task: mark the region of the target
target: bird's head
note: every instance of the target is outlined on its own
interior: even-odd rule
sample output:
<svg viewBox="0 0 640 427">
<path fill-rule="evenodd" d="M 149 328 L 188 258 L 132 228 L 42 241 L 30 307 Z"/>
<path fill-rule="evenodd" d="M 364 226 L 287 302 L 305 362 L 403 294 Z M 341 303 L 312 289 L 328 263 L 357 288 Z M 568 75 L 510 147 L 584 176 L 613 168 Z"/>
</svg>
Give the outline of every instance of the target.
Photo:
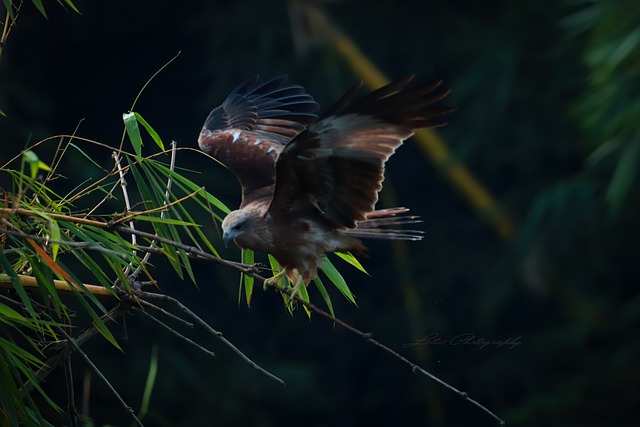
<svg viewBox="0 0 640 427">
<path fill-rule="evenodd" d="M 222 222 L 223 238 L 225 245 L 231 240 L 233 240 L 239 237 L 249 229 L 250 223 L 253 216 L 252 212 L 243 210 L 236 210 L 229 213 Z"/>
</svg>

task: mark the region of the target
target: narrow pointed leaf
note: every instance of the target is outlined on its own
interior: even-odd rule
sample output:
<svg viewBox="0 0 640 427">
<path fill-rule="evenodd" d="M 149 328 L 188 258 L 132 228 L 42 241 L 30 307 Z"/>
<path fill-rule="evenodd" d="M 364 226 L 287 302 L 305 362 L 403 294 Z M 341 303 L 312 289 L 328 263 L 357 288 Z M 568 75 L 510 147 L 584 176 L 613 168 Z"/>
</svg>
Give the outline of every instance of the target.
<svg viewBox="0 0 640 427">
<path fill-rule="evenodd" d="M 334 252 L 336 255 L 365 274 L 369 275 L 369 274 L 357 259 L 357 258 L 350 253 L 336 252 Z"/>
<path fill-rule="evenodd" d="M 165 151 L 164 145 L 159 135 L 147 121 L 138 113 L 134 112 L 135 117 L 140 124 L 145 128 L 156 144 L 161 150 Z"/>
<path fill-rule="evenodd" d="M 245 299 L 248 306 L 250 306 L 253 291 L 254 283 L 255 279 L 251 276 L 246 275 L 242 273 L 241 278 L 240 290 L 244 287 L 245 295 Z M 244 249 L 241 251 L 242 263 L 250 265 L 254 264 L 254 251 L 248 249 Z M 239 296 L 240 299 L 240 293 Z"/>
<path fill-rule="evenodd" d="M 356 304 L 354 295 L 353 295 L 341 274 L 339 272 L 327 257 L 323 257 L 322 260 L 321 268 L 323 272 L 343 295 L 350 301 L 355 304 Z"/>
<path fill-rule="evenodd" d="M 125 126 L 126 130 L 135 153 L 138 160 L 140 160 L 142 155 L 142 147 L 143 145 L 139 127 L 134 112 L 123 113 L 123 119 Z"/>
</svg>

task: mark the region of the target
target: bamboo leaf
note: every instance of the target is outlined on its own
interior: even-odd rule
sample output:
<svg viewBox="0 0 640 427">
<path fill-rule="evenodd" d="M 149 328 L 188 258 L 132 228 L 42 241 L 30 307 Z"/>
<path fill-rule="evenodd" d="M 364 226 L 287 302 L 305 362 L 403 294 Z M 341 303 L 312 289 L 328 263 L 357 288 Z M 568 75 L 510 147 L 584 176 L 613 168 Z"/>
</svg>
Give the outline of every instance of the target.
<svg viewBox="0 0 640 427">
<path fill-rule="evenodd" d="M 67 5 L 74 11 L 79 14 L 81 14 L 77 7 L 75 5 L 72 1 L 73 0 L 64 0 Z"/>
<path fill-rule="evenodd" d="M 23 151 L 23 157 L 30 167 L 30 173 L 31 171 L 30 178 L 35 179 L 40 169 L 50 171 L 50 167 L 46 163 L 42 162 L 34 152 L 30 150 Z"/>
<path fill-rule="evenodd" d="M 134 218 L 138 221 L 143 221 L 155 223 L 160 223 L 164 224 L 177 225 L 189 227 L 198 227 L 201 226 L 195 223 L 176 219 L 168 218 L 163 218 L 158 216 L 144 215 L 136 215 L 132 218 Z"/>
<path fill-rule="evenodd" d="M 341 274 L 339 272 L 326 256 L 322 258 L 321 268 L 323 272 L 345 297 L 354 304 L 356 304 L 354 295 L 353 295 Z"/>
<path fill-rule="evenodd" d="M 202 198 L 209 202 L 225 214 L 228 214 L 231 210 L 222 202 L 214 196 L 207 192 L 197 185 L 185 177 L 172 171 L 166 166 L 157 162 L 156 162 L 155 166 L 164 171 L 166 175 L 171 177 L 174 181 L 174 183 L 181 187 L 185 192 L 190 193 L 196 191 L 202 191 L 200 194 Z M 199 204 L 206 209 L 206 205 L 196 199 Z"/>
<path fill-rule="evenodd" d="M 238 304 L 240 304 L 240 297 L 243 287 L 245 292 L 245 299 L 248 306 L 250 306 L 253 291 L 254 281 L 255 281 L 254 277 L 243 274 L 241 274 L 241 279 L 239 292 L 238 299 Z M 254 259 L 255 255 L 254 251 L 247 249 L 242 249 L 241 252 L 242 263 L 250 265 L 254 264 Z"/>
<path fill-rule="evenodd" d="M 41 0 L 31 0 L 32 2 L 41 14 L 47 19 L 48 19 L 47 15 L 42 2 Z"/>
<path fill-rule="evenodd" d="M 165 150 L 164 145 L 159 135 L 139 113 L 134 112 L 135 117 L 138 122 L 143 125 L 143 126 L 147 131 L 154 141 L 159 148 L 164 151 Z"/>
<path fill-rule="evenodd" d="M 335 315 L 331 299 L 320 277 L 316 276 L 314 280 L 314 285 L 315 283 L 316 287 L 320 293 L 329 311 L 332 316 L 336 316 Z"/>
<path fill-rule="evenodd" d="M 35 321 L 39 322 L 39 320 L 30 299 L 25 290 L 17 274 L 13 268 L 9 261 L 5 256 L 4 251 L 0 251 L 0 265 L 10 280 L 20 299 L 28 312 Z M 0 275 L 1 277 L 5 275 Z"/>
<path fill-rule="evenodd" d="M 51 240 L 55 241 L 51 243 L 52 257 L 54 261 L 56 260 L 58 251 L 59 251 L 60 244 L 58 243 L 61 239 L 60 229 L 56 221 L 50 219 L 49 224 L 49 228 Z"/>
<path fill-rule="evenodd" d="M 138 160 L 141 160 L 142 154 L 142 148 L 143 144 L 138 123 L 135 116 L 133 112 L 123 113 L 123 119 L 125 126 L 126 130 L 135 153 Z"/>
<path fill-rule="evenodd" d="M 157 374 L 158 368 L 158 346 L 156 345 L 152 347 L 151 361 L 150 359 L 149 369 L 142 400 L 141 406 L 138 417 L 139 419 L 143 419 L 146 414 L 147 414 Z"/>
<path fill-rule="evenodd" d="M 365 274 L 369 275 L 369 274 L 357 259 L 351 253 L 335 252 L 334 251 L 335 255 L 336 255 Z"/>
<path fill-rule="evenodd" d="M 309 302 L 309 297 L 308 290 L 306 285 L 302 284 L 299 289 L 299 296 L 303 301 L 308 302 Z M 310 320 L 311 317 L 311 313 L 312 313 L 306 305 L 302 305 L 303 308 L 307 315 Z"/>
<path fill-rule="evenodd" d="M 15 16 L 15 12 L 12 6 L 11 0 L 3 0 L 4 5 L 9 14 L 10 18 L 13 20 Z"/>
<path fill-rule="evenodd" d="M 7 321 L 2 318 L 7 318 L 14 322 L 21 323 L 25 323 L 29 320 L 23 316 L 19 313 L 10 307 L 0 302 L 0 321 Z"/>
</svg>

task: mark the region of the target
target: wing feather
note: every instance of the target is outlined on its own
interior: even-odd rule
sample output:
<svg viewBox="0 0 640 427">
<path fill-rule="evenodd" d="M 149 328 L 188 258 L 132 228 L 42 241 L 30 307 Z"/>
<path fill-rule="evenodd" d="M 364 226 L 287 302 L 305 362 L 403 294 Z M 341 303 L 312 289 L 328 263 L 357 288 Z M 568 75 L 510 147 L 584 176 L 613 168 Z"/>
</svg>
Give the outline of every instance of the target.
<svg viewBox="0 0 640 427">
<path fill-rule="evenodd" d="M 257 76 L 242 83 L 231 92 L 221 105 L 212 110 L 205 122 L 198 140 L 199 147 L 231 170 L 239 181 L 243 190 L 243 206 L 258 198 L 271 197 L 273 185 L 275 181 L 275 162 L 278 155 L 289 141 L 317 119 L 318 105 L 302 86 L 287 84 L 287 76 L 278 76 L 261 83 Z"/>
<path fill-rule="evenodd" d="M 450 93 L 440 88 L 441 83 L 406 88 L 414 76 L 408 76 L 370 93 L 359 100 L 352 101 L 359 86 L 346 93 L 330 110 L 331 114 L 314 124 L 291 140 L 280 154 L 276 164 L 276 181 L 274 193 L 268 213 L 272 218 L 287 222 L 300 215 L 310 216 L 334 228 L 355 228 L 358 222 L 365 221 L 374 209 L 384 180 L 384 164 L 405 139 L 409 138 L 417 128 L 442 126 L 446 123 L 437 117 L 453 110 L 436 104 Z"/>
</svg>

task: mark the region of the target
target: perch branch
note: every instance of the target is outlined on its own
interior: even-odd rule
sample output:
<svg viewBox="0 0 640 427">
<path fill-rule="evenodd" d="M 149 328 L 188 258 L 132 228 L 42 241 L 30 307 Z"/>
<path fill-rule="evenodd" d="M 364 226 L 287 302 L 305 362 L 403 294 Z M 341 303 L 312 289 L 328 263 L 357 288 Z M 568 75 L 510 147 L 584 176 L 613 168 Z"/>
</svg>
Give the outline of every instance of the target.
<svg viewBox="0 0 640 427">
<path fill-rule="evenodd" d="M 461 391 L 422 368 L 418 365 L 410 361 L 392 349 L 373 338 L 371 333 L 366 333 L 358 329 L 325 311 L 313 304 L 302 299 L 298 295 L 294 295 L 294 300 L 303 305 L 308 309 L 328 319 L 354 334 L 359 336 L 368 342 L 376 346 L 399 360 L 410 367 L 412 372 L 421 374 L 427 377 L 453 392 L 463 399 L 477 407 L 498 421 L 501 426 L 506 423 L 493 412 L 469 396 L 467 392 Z M 291 296 L 291 289 L 285 288 L 275 284 L 271 284 L 275 289 L 281 293 Z"/>
<path fill-rule="evenodd" d="M 258 365 L 224 337 L 222 333 L 215 330 L 207 323 L 176 299 L 172 297 L 165 295 L 147 292 L 141 292 L 141 296 L 151 299 L 163 300 L 172 303 L 203 327 L 211 334 L 220 340 L 243 360 L 255 369 L 285 386 L 285 382 L 281 379 Z"/>
</svg>

